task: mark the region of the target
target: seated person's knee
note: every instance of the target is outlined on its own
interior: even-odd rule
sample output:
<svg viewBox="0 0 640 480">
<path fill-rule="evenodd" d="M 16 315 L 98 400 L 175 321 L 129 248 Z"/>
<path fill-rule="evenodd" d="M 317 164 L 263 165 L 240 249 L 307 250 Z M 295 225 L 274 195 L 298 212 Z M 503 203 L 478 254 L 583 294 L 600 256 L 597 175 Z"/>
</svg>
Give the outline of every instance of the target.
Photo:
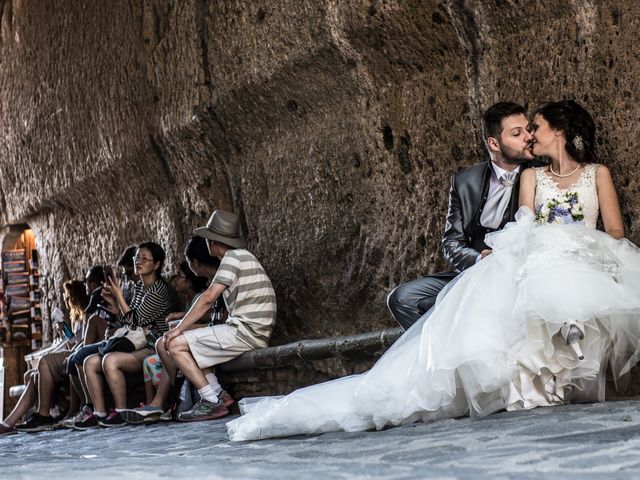
<svg viewBox="0 0 640 480">
<path fill-rule="evenodd" d="M 111 354 L 106 354 L 102 359 L 102 368 L 106 375 L 107 374 L 115 370 L 117 370 L 117 362 L 116 357 Z"/>
<path fill-rule="evenodd" d="M 27 384 L 31 381 L 36 381 L 37 373 L 37 369 L 29 369 L 24 375 L 23 379 L 25 384 Z"/>
<path fill-rule="evenodd" d="M 189 350 L 187 341 L 184 335 L 180 335 L 173 339 L 168 350 L 170 354 L 179 353 Z"/>
<path fill-rule="evenodd" d="M 46 355 L 39 360 L 37 370 L 39 371 L 43 371 L 43 369 L 48 369 L 49 367 L 49 363 Z"/>
<path fill-rule="evenodd" d="M 179 349 L 185 351 L 189 351 L 189 346 L 185 336 L 181 335 L 176 339 L 177 341 L 177 345 Z"/>
<path fill-rule="evenodd" d="M 406 305 L 408 299 L 405 293 L 404 285 L 400 285 L 393 289 L 387 297 L 387 304 L 389 308 L 394 312 L 399 306 Z"/>
<path fill-rule="evenodd" d="M 95 367 L 101 363 L 101 359 L 99 355 L 93 355 L 86 357 L 82 365 L 82 367 L 85 371 L 95 369 Z"/>
</svg>

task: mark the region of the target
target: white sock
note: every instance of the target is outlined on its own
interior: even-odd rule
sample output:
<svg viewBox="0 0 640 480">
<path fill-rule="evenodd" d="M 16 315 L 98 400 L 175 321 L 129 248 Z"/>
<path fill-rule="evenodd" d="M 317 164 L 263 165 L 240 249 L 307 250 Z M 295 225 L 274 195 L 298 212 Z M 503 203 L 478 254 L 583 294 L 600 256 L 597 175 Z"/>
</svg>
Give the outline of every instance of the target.
<svg viewBox="0 0 640 480">
<path fill-rule="evenodd" d="M 207 385 L 201 389 L 198 390 L 199 393 L 202 399 L 206 400 L 212 403 L 217 403 L 218 401 L 218 397 L 215 393 L 211 385 Z"/>
<path fill-rule="evenodd" d="M 127 409 L 123 409 L 115 408 L 115 410 L 118 414 L 119 413 L 123 411 Z"/>
<path fill-rule="evenodd" d="M 93 414 L 98 417 L 99 417 L 103 418 L 107 416 L 106 412 L 98 411 L 94 410 Z"/>
<path fill-rule="evenodd" d="M 216 396 L 219 396 L 223 390 L 217 379 L 216 375 L 212 372 L 205 374 L 205 377 L 209 384 L 212 388 Z"/>
</svg>

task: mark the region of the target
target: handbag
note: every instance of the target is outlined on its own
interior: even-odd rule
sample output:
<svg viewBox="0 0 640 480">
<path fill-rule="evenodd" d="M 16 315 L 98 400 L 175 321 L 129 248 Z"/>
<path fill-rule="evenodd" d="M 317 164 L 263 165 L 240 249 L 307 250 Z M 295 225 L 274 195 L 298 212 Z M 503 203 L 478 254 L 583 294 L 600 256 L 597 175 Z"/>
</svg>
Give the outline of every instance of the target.
<svg viewBox="0 0 640 480">
<path fill-rule="evenodd" d="M 110 338 L 102 343 L 99 347 L 99 353 L 102 355 L 112 352 L 121 352 L 130 353 L 140 349 L 147 345 L 145 329 L 140 327 L 132 328 L 128 325 L 118 328 Z"/>
</svg>

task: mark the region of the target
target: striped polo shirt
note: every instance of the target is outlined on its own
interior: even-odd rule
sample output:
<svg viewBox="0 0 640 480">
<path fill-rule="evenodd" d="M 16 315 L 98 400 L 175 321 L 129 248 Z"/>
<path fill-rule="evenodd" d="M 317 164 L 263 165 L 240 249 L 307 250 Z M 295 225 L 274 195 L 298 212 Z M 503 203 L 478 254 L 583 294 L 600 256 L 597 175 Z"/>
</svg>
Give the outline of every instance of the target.
<svg viewBox="0 0 640 480">
<path fill-rule="evenodd" d="M 276 299 L 273 287 L 263 268 L 254 255 L 244 249 L 228 250 L 223 259 L 212 282 L 228 286 L 223 292 L 223 296 L 229 315 L 226 323 L 236 326 L 238 337 L 253 348 L 267 347 L 276 316 Z"/>
</svg>

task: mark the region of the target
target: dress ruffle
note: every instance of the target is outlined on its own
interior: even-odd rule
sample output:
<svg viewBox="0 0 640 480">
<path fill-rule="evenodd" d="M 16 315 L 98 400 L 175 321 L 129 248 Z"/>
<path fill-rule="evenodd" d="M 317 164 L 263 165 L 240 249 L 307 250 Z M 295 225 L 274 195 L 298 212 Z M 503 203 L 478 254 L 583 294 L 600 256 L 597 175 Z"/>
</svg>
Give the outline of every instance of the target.
<svg viewBox="0 0 640 480">
<path fill-rule="evenodd" d="M 506 228 L 487 237 L 494 253 L 462 274 L 441 293 L 435 307 L 410 329 L 368 372 L 301 389 L 280 399 L 267 399 L 254 405 L 247 414 L 226 424 L 231 440 L 245 440 L 342 430 L 357 431 L 449 417 L 486 415 L 503 409 L 514 410 L 561 404 L 570 401 L 603 401 L 607 369 L 617 381 L 638 361 L 640 337 L 640 249 L 625 240 L 618 240 L 583 225 L 535 225 L 532 211 L 523 208 Z M 584 328 L 585 337 L 581 344 L 585 358 L 581 361 L 557 334 L 565 321 L 576 321 Z"/>
</svg>

